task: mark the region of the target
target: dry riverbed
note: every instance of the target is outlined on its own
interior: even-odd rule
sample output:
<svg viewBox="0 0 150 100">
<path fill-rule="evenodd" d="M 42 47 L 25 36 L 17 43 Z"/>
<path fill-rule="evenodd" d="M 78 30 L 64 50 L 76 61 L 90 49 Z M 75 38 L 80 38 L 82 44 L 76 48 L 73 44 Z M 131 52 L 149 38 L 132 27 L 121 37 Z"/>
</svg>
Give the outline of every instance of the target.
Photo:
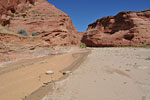
<svg viewBox="0 0 150 100">
<path fill-rule="evenodd" d="M 22 100 L 27 96 L 41 87 L 46 83 L 51 82 L 52 78 L 53 80 L 57 80 L 63 76 L 63 75 L 60 71 L 66 68 L 72 64 L 74 62 L 79 59 L 81 55 L 84 51 L 79 49 L 80 50 L 75 50 L 71 52 L 55 55 L 51 55 L 37 58 L 31 59 L 26 59 L 16 62 L 7 64 L 3 66 L 1 66 L 0 71 L 0 100 Z M 52 77 L 51 79 L 51 75 L 47 75 L 46 72 L 50 70 L 52 70 L 54 73 Z"/>
<path fill-rule="evenodd" d="M 91 54 L 87 57 L 86 61 L 84 61 L 77 70 L 72 73 L 69 77 L 64 80 L 56 82 L 54 86 L 53 91 L 49 92 L 42 100 L 150 100 L 150 49 L 142 48 L 97 48 L 93 49 Z"/>
</svg>

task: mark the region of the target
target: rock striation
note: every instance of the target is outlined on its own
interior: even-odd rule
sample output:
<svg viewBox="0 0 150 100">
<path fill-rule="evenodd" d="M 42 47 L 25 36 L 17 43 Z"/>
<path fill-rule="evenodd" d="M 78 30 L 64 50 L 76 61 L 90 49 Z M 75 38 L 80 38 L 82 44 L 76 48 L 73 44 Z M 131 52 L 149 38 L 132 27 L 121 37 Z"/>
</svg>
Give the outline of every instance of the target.
<svg viewBox="0 0 150 100">
<path fill-rule="evenodd" d="M 144 11 L 140 11 L 136 12 L 132 11 L 124 11 L 119 13 L 115 16 L 110 16 L 99 19 L 95 22 L 89 25 L 88 24 L 88 28 L 83 37 L 82 40 L 87 46 L 96 47 L 104 47 L 123 46 L 140 46 L 148 44 L 150 44 L 150 10 L 146 10 Z"/>
<path fill-rule="evenodd" d="M 12 34 L 4 33 L 0 33 L 0 63 L 11 61 L 19 60 L 29 58 L 27 59 L 32 58 L 42 55 L 44 55 L 47 48 L 48 49 L 50 50 L 47 50 L 47 52 L 51 50 L 48 48 L 50 48 L 48 43 L 41 39 L 37 37 L 34 38 L 30 37 L 21 36 Z"/>
<path fill-rule="evenodd" d="M 45 0 L 1 0 L 0 3 L 0 13 L 1 19 L 0 17 L 0 22 L 3 26 L 7 26 L 12 30 L 15 32 L 22 29 L 27 31 L 30 35 L 31 34 L 34 32 L 36 32 L 39 37 L 42 37 L 42 39 L 49 43 L 52 46 L 61 46 L 78 45 L 80 42 L 79 38 L 77 37 L 80 36 L 80 35 L 77 30 L 72 23 L 72 22 L 69 16 L 55 7 L 55 6 L 49 3 Z"/>
<path fill-rule="evenodd" d="M 53 46 L 78 46 L 80 43 L 83 33 L 78 32 L 74 25 L 73 25 L 71 20 L 69 16 L 55 7 L 55 6 L 49 3 L 45 0 L 0 0 L 0 52 L 0 63 L 25 59 L 33 58 L 50 54 L 55 51 L 55 47 L 54 49 Z M 23 36 L 16 33 L 21 30 L 25 32 L 26 31 L 27 36 Z M 32 37 L 31 34 L 33 33 L 37 36 Z"/>
</svg>

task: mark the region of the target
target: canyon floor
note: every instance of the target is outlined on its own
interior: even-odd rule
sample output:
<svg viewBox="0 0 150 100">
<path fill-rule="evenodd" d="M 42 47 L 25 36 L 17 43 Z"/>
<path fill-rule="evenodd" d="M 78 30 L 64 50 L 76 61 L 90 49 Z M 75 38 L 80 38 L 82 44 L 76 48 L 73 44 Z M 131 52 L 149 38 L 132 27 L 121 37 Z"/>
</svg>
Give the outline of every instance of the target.
<svg viewBox="0 0 150 100">
<path fill-rule="evenodd" d="M 88 55 L 84 61 L 82 57 L 84 53 L 90 50 L 84 49 L 79 49 L 61 54 L 53 55 L 46 56 L 32 59 L 27 59 L 12 63 L 1 66 L 0 71 L 0 100 L 60 100 L 150 100 L 150 48 L 132 48 L 126 47 L 124 48 L 90 48 L 91 53 Z M 78 67 L 73 72 L 68 75 L 63 76 L 62 71 L 67 70 L 72 70 L 67 66 Z M 49 70 L 54 71 L 53 78 L 54 82 L 51 81 L 51 75 L 46 75 L 45 72 Z M 79 66 L 78 62 L 82 63 Z"/>
<path fill-rule="evenodd" d="M 22 60 L 6 64 L 2 66 L 1 64 L 0 68 L 0 100 L 23 100 L 29 95 L 33 92 L 40 88 L 40 87 L 44 87 L 45 85 L 53 80 L 59 80 L 63 75 L 62 71 L 67 68 L 73 63 L 77 61 L 76 60 L 80 59 L 86 50 L 76 48 L 78 49 L 72 50 L 68 50 L 68 53 L 67 51 L 62 53 L 62 52 L 57 51 L 54 55 L 51 55 L 40 57 L 28 59 L 22 59 Z M 54 73 L 53 75 L 49 75 L 45 73 L 48 71 L 53 71 Z M 34 100 L 33 98 L 32 100 Z"/>
<path fill-rule="evenodd" d="M 79 68 L 72 73 L 69 77 L 64 80 L 56 82 L 54 86 L 53 91 L 49 92 L 42 100 L 150 100 L 150 49 L 142 48 L 93 48 L 92 52 L 88 56 L 86 60 L 81 64 Z"/>
</svg>

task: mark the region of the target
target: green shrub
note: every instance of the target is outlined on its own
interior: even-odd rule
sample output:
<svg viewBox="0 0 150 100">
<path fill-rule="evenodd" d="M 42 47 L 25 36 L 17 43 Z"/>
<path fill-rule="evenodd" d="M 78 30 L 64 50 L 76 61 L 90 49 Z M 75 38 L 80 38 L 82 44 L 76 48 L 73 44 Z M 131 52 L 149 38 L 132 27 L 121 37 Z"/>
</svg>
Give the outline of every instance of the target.
<svg viewBox="0 0 150 100">
<path fill-rule="evenodd" d="M 32 36 L 37 36 L 37 32 L 32 32 Z"/>
<path fill-rule="evenodd" d="M 46 33 L 46 31 L 42 31 L 42 33 Z"/>
<path fill-rule="evenodd" d="M 34 6 L 35 6 L 35 3 L 33 2 L 30 3 Z"/>
<path fill-rule="evenodd" d="M 20 13 L 16 12 L 14 13 L 17 15 Z"/>
<path fill-rule="evenodd" d="M 17 33 L 22 35 L 25 36 L 30 36 L 24 29 L 20 29 L 20 31 L 19 29 Z"/>
<path fill-rule="evenodd" d="M 86 48 L 86 44 L 81 42 L 80 45 L 81 48 Z"/>
<path fill-rule="evenodd" d="M 16 17 L 12 14 L 9 16 L 12 18 Z"/>
<path fill-rule="evenodd" d="M 27 16 L 22 16 L 24 18 Z"/>
<path fill-rule="evenodd" d="M 147 44 L 143 46 L 146 48 L 150 48 L 150 44 Z"/>
<path fill-rule="evenodd" d="M 32 7 L 31 6 L 27 9 L 31 9 Z"/>
<path fill-rule="evenodd" d="M 150 44 L 146 44 L 142 46 L 134 46 L 132 47 L 143 48 L 150 48 Z"/>
</svg>

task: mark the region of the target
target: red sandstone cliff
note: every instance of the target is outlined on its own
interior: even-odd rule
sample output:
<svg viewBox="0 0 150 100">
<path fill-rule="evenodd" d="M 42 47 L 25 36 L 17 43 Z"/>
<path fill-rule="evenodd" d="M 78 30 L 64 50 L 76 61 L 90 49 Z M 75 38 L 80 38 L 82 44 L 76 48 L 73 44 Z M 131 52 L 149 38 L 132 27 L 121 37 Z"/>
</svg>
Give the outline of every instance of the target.
<svg viewBox="0 0 150 100">
<path fill-rule="evenodd" d="M 78 45 L 80 41 L 78 38 L 79 35 L 70 18 L 68 15 L 61 11 L 51 4 L 49 3 L 45 0 L 1 0 L 0 3 L 0 14 L 1 18 L 0 19 L 0 23 L 4 26 L 9 26 L 10 29 L 16 32 L 21 29 L 23 29 L 27 31 L 29 33 L 36 32 L 42 39 L 46 41 L 52 46 L 61 46 L 74 45 Z"/>
<path fill-rule="evenodd" d="M 132 12 L 121 12 L 114 16 L 105 17 L 101 19 L 99 19 L 95 22 L 89 25 L 87 31 L 84 35 L 82 41 L 83 42 L 88 46 L 94 46 L 98 47 L 105 46 L 139 46 L 147 44 L 150 44 L 150 10 L 144 10 L 146 11 Z"/>
<path fill-rule="evenodd" d="M 45 0 L 0 0 L 0 52 L 0 63 L 9 61 L 35 57 L 40 55 L 44 55 L 50 53 L 51 50 L 53 50 L 52 46 L 64 46 L 79 45 L 81 37 L 81 35 L 74 26 L 69 16 L 55 7 L 55 6 L 49 3 Z M 28 37 L 17 35 L 17 31 L 22 29 L 25 30 L 30 34 L 32 34 L 32 32 L 36 32 L 37 33 L 37 37 Z M 8 30 L 13 30 L 13 33 L 12 31 Z"/>
</svg>

